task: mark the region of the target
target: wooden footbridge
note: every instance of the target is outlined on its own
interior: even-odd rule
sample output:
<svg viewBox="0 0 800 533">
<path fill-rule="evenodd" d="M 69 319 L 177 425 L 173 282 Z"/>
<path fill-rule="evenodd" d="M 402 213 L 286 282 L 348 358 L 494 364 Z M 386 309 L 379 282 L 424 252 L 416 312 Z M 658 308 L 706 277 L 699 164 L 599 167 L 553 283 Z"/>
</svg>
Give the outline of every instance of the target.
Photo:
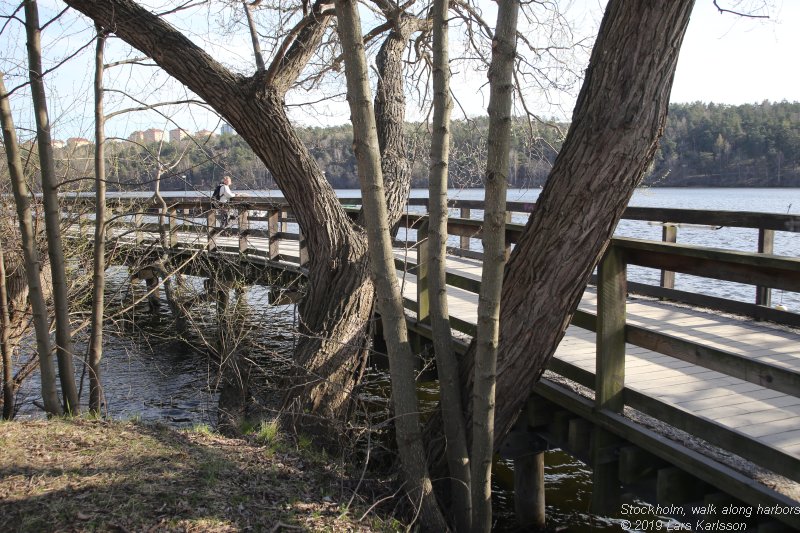
<svg viewBox="0 0 800 533">
<path fill-rule="evenodd" d="M 593 466 L 593 507 L 626 518 L 619 501 L 631 489 L 642 499 L 661 504 L 704 502 L 715 506 L 736 502 L 754 511 L 746 521 L 748 531 L 800 530 L 800 314 L 771 305 L 771 289 L 800 292 L 800 259 L 772 254 L 775 232 L 786 232 L 794 238 L 800 230 L 800 216 L 737 212 L 712 212 L 671 209 L 629 208 L 623 218 L 662 224 L 663 240 L 614 239 L 543 379 L 535 388 L 517 427 L 500 452 L 515 463 L 518 510 L 523 521 L 532 522 L 543 507 L 541 451 L 547 447 L 561 447 Z M 307 257 L 303 237 L 292 222 L 291 209 L 281 198 L 248 198 L 235 203 L 239 218 L 233 228 L 220 230 L 207 198 L 168 198 L 166 211 L 135 199 L 115 198 L 108 201 L 115 218 L 111 231 L 117 245 L 145 245 L 158 239 L 158 216 L 166 226 L 168 245 L 174 253 L 221 254 L 252 267 L 301 274 Z M 461 334 L 456 346 L 463 351 L 475 329 L 481 265 L 479 220 L 473 218 L 481 202 L 453 202 L 447 231 L 452 237 L 448 260 L 449 306 L 454 330 Z M 397 244 L 396 259 L 411 330 L 421 344 L 432 335 L 428 323 L 425 199 L 412 199 Z M 706 248 L 675 243 L 680 224 L 752 228 L 752 252 Z M 753 301 L 745 302 L 674 289 L 675 272 L 752 286 Z M 624 274 L 629 264 L 661 270 L 660 285 L 628 282 Z M 742 522 L 743 516 L 699 516 L 706 521 Z M 533 204 L 509 203 L 509 212 L 530 213 Z M 509 223 L 507 241 L 512 246 L 523 228 Z M 359 199 L 342 199 L 355 213 Z M 689 516 L 673 513 L 678 523 L 687 523 Z"/>
</svg>

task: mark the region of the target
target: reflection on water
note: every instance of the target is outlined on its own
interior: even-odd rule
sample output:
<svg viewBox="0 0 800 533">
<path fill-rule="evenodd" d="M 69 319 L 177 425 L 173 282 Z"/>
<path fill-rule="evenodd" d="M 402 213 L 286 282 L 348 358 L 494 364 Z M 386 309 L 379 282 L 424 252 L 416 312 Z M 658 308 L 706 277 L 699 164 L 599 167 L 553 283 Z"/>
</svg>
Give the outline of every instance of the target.
<svg viewBox="0 0 800 533">
<path fill-rule="evenodd" d="M 130 312 L 119 314 L 120 310 L 143 296 L 146 290 L 141 283 L 130 284 L 127 267 L 110 267 L 107 273 L 107 316 L 112 316 L 114 320 L 107 320 L 101 368 L 107 414 L 114 419 L 138 419 L 178 426 L 201 424 L 215 424 L 218 393 L 217 363 L 211 345 L 216 337 L 217 321 L 214 303 L 200 297 L 192 307 L 193 320 L 185 339 L 177 339 L 174 323 L 162 290 L 160 311 L 155 316 L 150 312 L 146 301 L 142 301 Z M 273 306 L 268 303 L 268 288 L 250 285 L 242 294 L 230 294 L 239 307 L 236 321 L 225 326 L 243 340 L 241 348 L 250 358 L 262 364 L 275 354 L 287 356 L 293 347 L 293 308 L 289 306 Z M 38 401 L 40 380 L 38 373 L 27 378 L 19 392 L 19 418 L 43 417 L 42 412 L 32 402 Z M 81 360 L 76 362 L 76 377 L 83 386 L 83 401 L 88 395 L 88 378 L 82 361 L 87 349 L 86 336 L 76 339 L 75 349 Z M 187 291 L 198 295 L 202 293 L 202 279 L 186 275 Z"/>
</svg>

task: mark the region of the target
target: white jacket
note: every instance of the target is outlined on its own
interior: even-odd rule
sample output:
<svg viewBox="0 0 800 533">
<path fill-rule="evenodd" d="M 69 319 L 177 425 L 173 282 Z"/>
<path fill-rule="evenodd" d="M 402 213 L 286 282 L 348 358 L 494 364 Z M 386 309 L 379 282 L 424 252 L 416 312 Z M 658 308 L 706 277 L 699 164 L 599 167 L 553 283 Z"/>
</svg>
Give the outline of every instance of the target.
<svg viewBox="0 0 800 533">
<path fill-rule="evenodd" d="M 220 197 L 219 202 L 223 203 L 228 202 L 232 198 L 236 196 L 234 192 L 232 192 L 228 185 L 222 184 L 220 188 Z"/>
</svg>

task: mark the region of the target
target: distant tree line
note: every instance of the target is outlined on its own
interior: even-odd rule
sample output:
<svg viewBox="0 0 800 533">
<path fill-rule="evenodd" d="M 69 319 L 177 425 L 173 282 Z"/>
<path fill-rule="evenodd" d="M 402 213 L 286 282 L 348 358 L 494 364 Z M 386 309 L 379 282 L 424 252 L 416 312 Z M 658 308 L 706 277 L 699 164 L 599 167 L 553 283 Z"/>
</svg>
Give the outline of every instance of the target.
<svg viewBox="0 0 800 533">
<path fill-rule="evenodd" d="M 772 103 L 765 101 L 760 104 L 748 104 L 736 106 L 699 103 L 671 105 L 666 129 L 654 167 L 646 182 L 652 185 L 675 186 L 763 186 L 767 187 L 800 186 L 800 102 Z"/>
<path fill-rule="evenodd" d="M 800 187 L 800 102 L 763 103 L 733 106 L 701 102 L 671 105 L 666 129 L 652 168 L 644 182 L 650 186 L 773 187 Z M 202 143 L 189 139 L 174 143 L 144 145 L 125 142 L 113 143 L 108 148 L 110 190 L 151 190 L 157 161 L 180 159 L 180 164 L 162 179 L 162 190 L 211 190 L 224 174 L 232 175 L 236 189 L 274 189 L 276 185 L 270 173 L 240 136 L 224 133 Z M 544 183 L 570 124 L 541 124 L 518 119 L 513 124 L 509 186 L 518 188 L 541 187 Z M 334 187 L 352 189 L 359 188 L 355 160 L 352 154 L 352 130 L 348 124 L 328 127 L 299 128 L 300 135 Z M 488 118 L 453 121 L 449 186 L 453 188 L 481 187 L 487 147 L 486 138 Z M 430 149 L 430 133 L 424 123 L 408 123 L 407 132 L 414 187 L 427 187 L 427 155 Z M 64 175 L 81 176 L 93 151 L 92 145 L 60 150 L 59 171 Z"/>
</svg>

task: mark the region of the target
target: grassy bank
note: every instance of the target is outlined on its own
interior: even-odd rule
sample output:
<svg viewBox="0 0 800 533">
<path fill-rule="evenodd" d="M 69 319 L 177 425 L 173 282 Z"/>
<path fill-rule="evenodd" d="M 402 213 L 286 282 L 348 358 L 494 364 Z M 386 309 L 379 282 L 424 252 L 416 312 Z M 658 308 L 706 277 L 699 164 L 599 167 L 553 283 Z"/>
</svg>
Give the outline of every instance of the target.
<svg viewBox="0 0 800 533">
<path fill-rule="evenodd" d="M 346 487 L 355 484 L 320 454 L 282 441 L 270 426 L 244 439 L 229 439 L 200 428 L 186 431 L 136 423 L 77 420 L 56 420 L 45 422 L 0 422 L 0 522 L 2 531 L 38 532 L 57 531 L 353 531 L 397 531 L 399 523 L 366 512 L 369 502 L 359 502 Z"/>
</svg>

